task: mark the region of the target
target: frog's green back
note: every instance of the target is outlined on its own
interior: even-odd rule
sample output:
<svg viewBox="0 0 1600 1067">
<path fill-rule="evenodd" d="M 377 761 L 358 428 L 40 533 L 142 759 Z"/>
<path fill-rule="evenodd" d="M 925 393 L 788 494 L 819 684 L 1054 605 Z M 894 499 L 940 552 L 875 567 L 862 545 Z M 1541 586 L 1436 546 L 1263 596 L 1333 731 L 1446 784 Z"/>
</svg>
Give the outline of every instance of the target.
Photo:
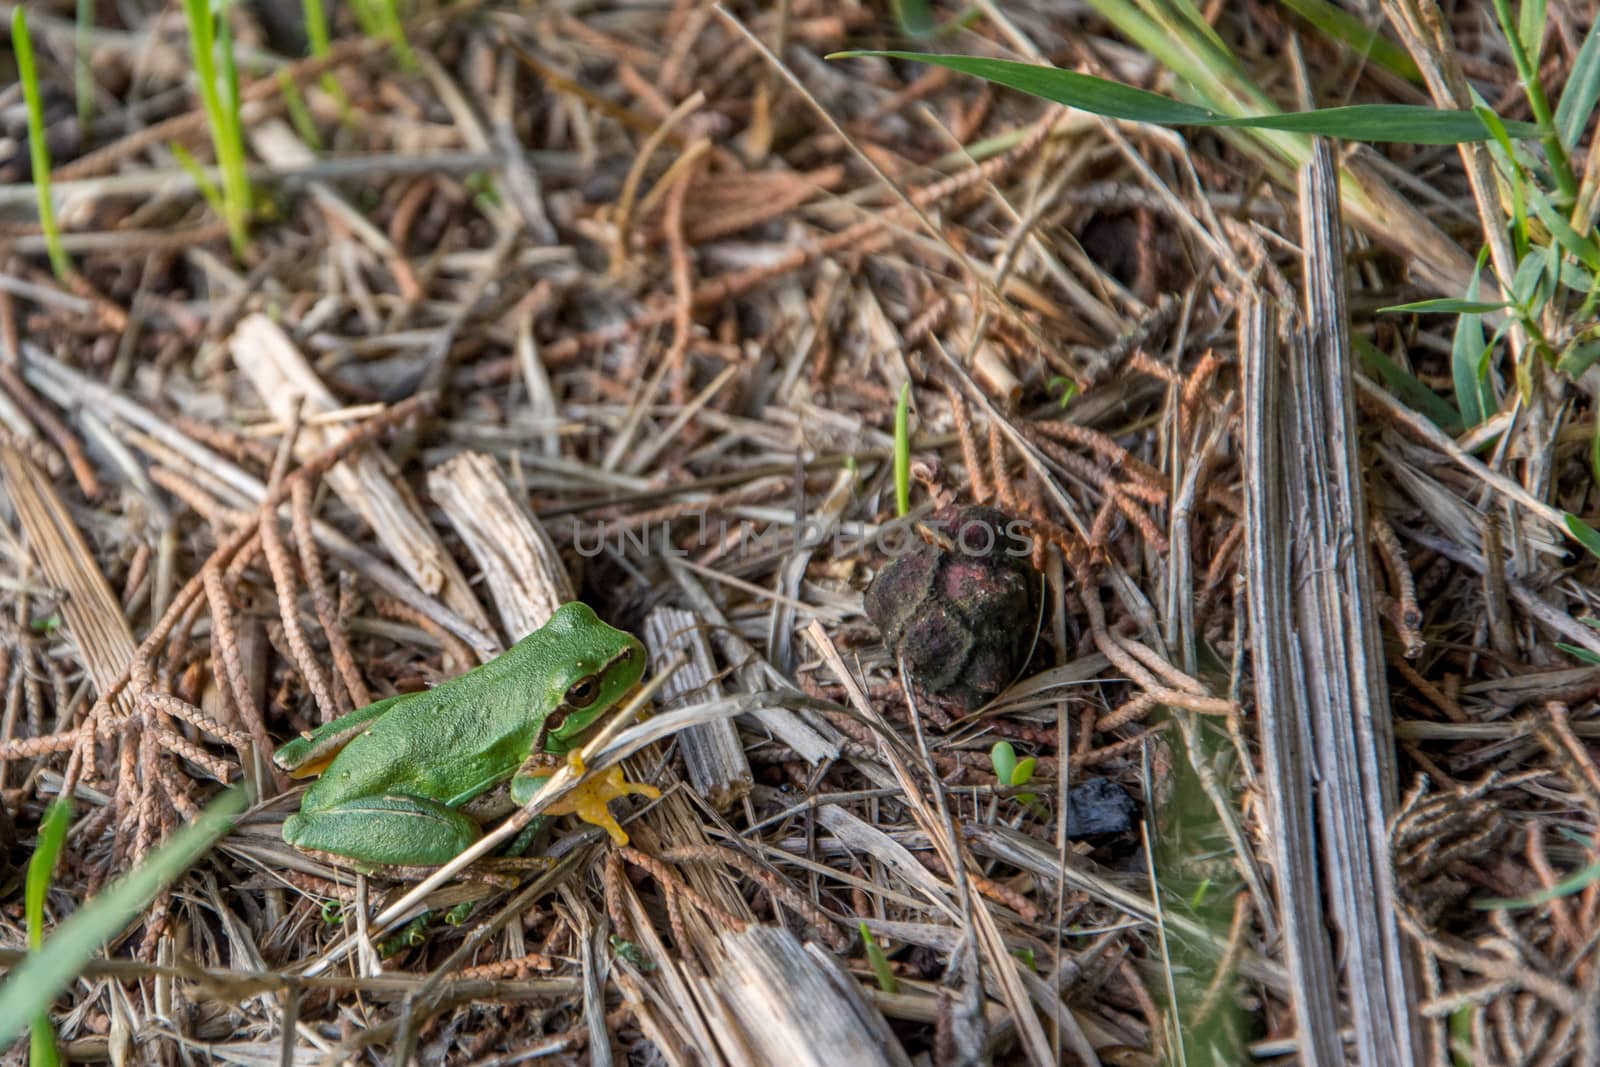
<svg viewBox="0 0 1600 1067">
<path fill-rule="evenodd" d="M 563 604 L 546 625 L 491 661 L 430 690 L 404 696 L 347 744 L 303 797 L 302 811 L 322 810 L 349 800 L 391 794 L 425 797 L 455 808 L 512 775 L 528 756 L 543 724 L 574 683 L 629 655 L 601 681 L 599 694 L 583 715 L 569 715 L 569 724 L 586 728 L 638 680 L 645 658 L 638 640 L 601 622 L 585 604 Z M 565 748 L 552 742 L 545 747 L 559 752 Z"/>
</svg>

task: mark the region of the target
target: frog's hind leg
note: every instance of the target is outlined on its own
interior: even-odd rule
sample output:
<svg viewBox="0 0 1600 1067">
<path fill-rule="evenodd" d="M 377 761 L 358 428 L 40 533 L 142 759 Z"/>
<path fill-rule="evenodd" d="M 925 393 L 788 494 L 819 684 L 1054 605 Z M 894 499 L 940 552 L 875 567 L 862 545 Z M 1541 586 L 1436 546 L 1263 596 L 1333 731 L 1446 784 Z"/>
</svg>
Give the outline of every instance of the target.
<svg viewBox="0 0 1600 1067">
<path fill-rule="evenodd" d="M 465 814 L 430 800 L 404 795 L 388 795 L 345 802 L 327 809 L 291 815 L 284 824 L 284 839 L 302 849 L 329 852 L 359 861 L 386 866 L 437 866 L 447 863 L 482 836 L 480 826 Z"/>
</svg>

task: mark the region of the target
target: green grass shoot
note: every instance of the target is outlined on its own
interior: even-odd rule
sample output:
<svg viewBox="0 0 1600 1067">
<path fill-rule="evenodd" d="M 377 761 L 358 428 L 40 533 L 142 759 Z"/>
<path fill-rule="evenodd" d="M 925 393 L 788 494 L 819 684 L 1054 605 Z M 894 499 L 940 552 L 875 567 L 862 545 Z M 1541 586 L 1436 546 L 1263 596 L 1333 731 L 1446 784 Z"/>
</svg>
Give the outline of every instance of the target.
<svg viewBox="0 0 1600 1067">
<path fill-rule="evenodd" d="M 13 10 L 11 33 L 20 80 L 25 98 L 31 163 L 41 225 L 52 268 L 57 277 L 63 279 L 72 273 L 72 266 L 63 246 L 50 189 L 51 163 L 43 118 L 43 106 L 32 42 L 28 32 L 24 7 L 19 5 Z"/>
<path fill-rule="evenodd" d="M 991 750 L 991 762 L 999 784 L 1003 787 L 1019 787 L 1027 784 L 1032 779 L 1037 763 L 1036 757 L 1028 757 L 1019 761 L 1010 742 L 1002 740 L 995 743 Z M 1036 795 L 1031 793 L 1016 794 L 1015 799 L 1025 805 L 1032 805 L 1037 799 Z"/>
<path fill-rule="evenodd" d="M 228 27 L 226 3 L 217 16 L 213 14 L 208 0 L 184 0 L 192 53 L 203 108 L 207 116 L 222 181 L 223 216 L 235 254 L 242 257 L 248 245 L 248 229 L 252 208 L 252 194 L 246 169 L 237 72 L 233 57 L 231 33 Z M 220 70 L 217 61 L 219 42 L 222 60 Z"/>
<path fill-rule="evenodd" d="M 301 139 L 315 151 L 320 151 L 323 146 L 311 113 L 299 88 L 286 70 L 281 70 L 276 74 L 280 89 L 291 121 Z"/>
<path fill-rule="evenodd" d="M 910 512 L 910 452 L 909 411 L 911 388 L 908 382 L 903 385 L 897 404 L 894 423 L 894 444 L 893 463 L 897 516 L 903 517 Z"/>
<path fill-rule="evenodd" d="M 201 195 L 220 217 L 224 217 L 226 212 L 222 192 L 211 178 L 206 169 L 180 144 L 174 142 L 169 146 L 176 160 L 194 182 Z"/>
<path fill-rule="evenodd" d="M 1480 898 L 1472 901 L 1472 906 L 1478 910 L 1522 910 L 1538 907 L 1560 898 L 1581 892 L 1600 878 L 1600 862 L 1582 868 L 1548 888 L 1520 898 Z"/>
<path fill-rule="evenodd" d="M 410 49 L 396 0 L 352 0 L 351 6 L 365 34 L 375 39 L 387 40 L 397 56 L 403 69 L 411 69 L 416 61 Z"/>
<path fill-rule="evenodd" d="M 329 25 L 323 0 L 302 0 L 302 9 L 310 53 L 313 57 L 325 58 L 330 54 L 331 44 Z M 323 88 L 343 108 L 347 107 L 347 101 L 335 76 L 331 70 L 323 74 L 321 81 Z"/>
<path fill-rule="evenodd" d="M 76 107 L 80 129 L 87 131 L 93 107 L 94 80 L 91 65 L 91 51 L 90 34 L 94 20 L 94 0 L 77 0 L 75 16 L 74 65 L 74 87 Z"/>
<path fill-rule="evenodd" d="M 1564 516 L 1564 523 L 1572 537 L 1589 552 L 1600 558 L 1600 533 L 1577 516 L 1567 512 Z"/>
<path fill-rule="evenodd" d="M 12 1041 L 71 984 L 94 955 L 140 914 L 163 888 L 190 867 L 228 829 L 247 803 L 245 790 L 233 788 L 218 796 L 194 822 L 180 829 L 156 851 L 57 926 L 56 931 L 12 971 L 0 987 L 0 1048 Z"/>
<path fill-rule="evenodd" d="M 1538 0 L 1521 4 L 1527 20 L 1519 22 L 1513 18 L 1510 0 L 1494 0 L 1494 7 L 1541 139 L 1545 147 L 1551 171 L 1561 196 L 1569 202 L 1577 195 L 1577 181 L 1537 71 L 1537 58 L 1545 27 L 1543 15 L 1544 4 Z"/>
<path fill-rule="evenodd" d="M 1276 114 L 1230 115 L 1103 78 L 1035 64 L 979 57 L 890 51 L 855 51 L 830 54 L 829 58 L 882 57 L 923 63 L 979 77 L 990 82 L 1105 117 L 1163 125 L 1253 129 L 1326 136 L 1359 141 L 1443 145 L 1490 140 L 1493 134 L 1479 115 L 1472 110 L 1445 110 L 1419 105 L 1377 104 L 1344 106 Z M 1505 122 L 1505 128 L 1512 137 L 1531 138 L 1539 136 L 1539 127 L 1525 122 Z"/>
<path fill-rule="evenodd" d="M 879 987 L 883 992 L 892 994 L 898 991 L 898 981 L 886 954 L 876 941 L 866 923 L 861 921 L 859 928 L 868 960 L 873 970 Z"/>
<path fill-rule="evenodd" d="M 25 908 L 29 952 L 38 952 L 43 944 L 44 912 L 47 895 L 71 819 L 71 802 L 63 796 L 50 805 L 41 824 L 37 842 L 27 870 L 25 892 Z M 36 1067 L 59 1065 L 60 1059 L 47 1006 L 36 1013 L 30 1031 L 30 1064 Z"/>
</svg>

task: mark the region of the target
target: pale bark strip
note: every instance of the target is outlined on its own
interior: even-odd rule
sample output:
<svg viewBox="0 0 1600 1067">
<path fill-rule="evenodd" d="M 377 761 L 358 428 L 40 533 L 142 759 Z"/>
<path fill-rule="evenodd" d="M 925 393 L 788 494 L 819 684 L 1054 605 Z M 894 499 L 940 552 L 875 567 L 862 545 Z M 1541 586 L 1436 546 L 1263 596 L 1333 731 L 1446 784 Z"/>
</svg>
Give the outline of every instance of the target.
<svg viewBox="0 0 1600 1067">
<path fill-rule="evenodd" d="M 0 476 L 27 538 L 28 546 L 51 586 L 62 592 L 60 604 L 65 625 L 100 695 L 115 689 L 137 649 L 132 630 L 95 557 L 45 474 L 24 453 L 5 445 L 0 448 Z"/>
<path fill-rule="evenodd" d="M 487 629 L 487 618 L 466 580 L 409 492 L 394 476 L 380 451 L 365 447 L 327 473 L 326 480 L 343 502 L 362 517 L 397 563 L 425 592 L 436 596 L 477 629 Z M 229 341 L 235 364 L 278 419 L 287 422 L 296 396 L 304 397 L 304 412 L 308 416 L 340 406 L 288 335 L 267 315 L 255 312 L 242 319 Z M 307 420 L 295 445 L 301 460 L 338 441 L 347 431 L 335 426 L 316 427 Z"/>
<path fill-rule="evenodd" d="M 1277 319 L 1270 304 L 1253 299 L 1241 313 L 1240 344 L 1243 383 L 1246 567 L 1255 704 L 1264 761 L 1263 783 L 1270 813 L 1268 838 L 1301 1060 L 1308 1067 L 1327 1067 L 1345 1062 L 1340 1046 L 1336 976 L 1321 895 L 1313 804 L 1315 794 L 1309 719 L 1301 672 L 1295 669 L 1293 616 L 1287 562 L 1290 534 L 1285 515 L 1288 494 L 1280 412 L 1280 354 L 1276 345 Z"/>
<path fill-rule="evenodd" d="M 428 492 L 443 510 L 484 573 L 484 583 L 493 599 L 505 633 L 512 643 L 543 626 L 561 604 L 577 599 L 577 594 L 553 541 L 535 516 L 514 497 L 493 457 L 468 451 L 430 470 L 427 477 Z"/>
<path fill-rule="evenodd" d="M 651 652 L 653 670 L 661 671 L 681 650 L 689 661 L 663 687 L 661 704 L 666 711 L 700 702 L 722 699 L 723 694 L 702 619 L 687 611 L 669 607 L 658 607 L 645 619 L 642 636 Z M 697 793 L 719 811 L 724 811 L 749 794 L 753 783 L 752 772 L 734 721 L 725 718 L 685 728 L 677 737 L 690 781 Z"/>
<path fill-rule="evenodd" d="M 1291 581 L 1319 781 L 1317 793 L 1325 879 L 1341 947 L 1358 1062 L 1369 1067 L 1417 1062 L 1420 1040 L 1411 966 L 1399 927 L 1386 827 L 1397 802 L 1395 743 L 1367 537 L 1367 517 L 1355 417 L 1356 403 L 1345 298 L 1345 271 L 1336 174 L 1330 147 L 1319 140 L 1312 162 L 1300 174 L 1300 195 L 1305 278 L 1306 351 L 1289 362 L 1293 412 L 1286 427 L 1285 474 L 1291 493 Z"/>
</svg>

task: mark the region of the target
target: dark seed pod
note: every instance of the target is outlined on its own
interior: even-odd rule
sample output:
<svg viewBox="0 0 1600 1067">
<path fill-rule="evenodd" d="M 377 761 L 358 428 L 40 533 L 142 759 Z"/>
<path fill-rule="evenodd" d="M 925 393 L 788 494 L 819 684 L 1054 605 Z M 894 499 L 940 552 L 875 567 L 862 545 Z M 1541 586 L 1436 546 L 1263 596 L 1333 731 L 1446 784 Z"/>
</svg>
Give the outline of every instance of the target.
<svg viewBox="0 0 1600 1067">
<path fill-rule="evenodd" d="M 1030 563 L 1031 542 L 1012 519 L 995 509 L 968 506 L 944 508 L 920 525 L 926 541 L 886 562 L 865 594 L 865 608 L 892 654 L 905 660 L 907 672 L 919 695 L 939 704 L 940 709 L 960 716 L 985 705 L 1014 681 L 1025 667 L 1036 639 L 1041 599 L 1041 575 Z"/>
</svg>

